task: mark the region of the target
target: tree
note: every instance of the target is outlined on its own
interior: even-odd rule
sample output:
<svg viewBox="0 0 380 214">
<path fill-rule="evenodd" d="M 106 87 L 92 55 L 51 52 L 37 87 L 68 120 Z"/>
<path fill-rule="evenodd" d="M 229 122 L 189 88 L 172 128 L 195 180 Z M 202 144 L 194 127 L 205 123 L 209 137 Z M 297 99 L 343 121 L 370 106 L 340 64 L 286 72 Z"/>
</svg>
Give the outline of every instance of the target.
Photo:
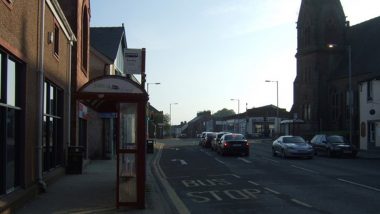
<svg viewBox="0 0 380 214">
<path fill-rule="evenodd" d="M 224 108 L 220 110 L 213 114 L 214 117 L 223 117 L 232 115 L 236 115 L 235 114 L 234 110 L 230 109 L 231 110 Z"/>
</svg>

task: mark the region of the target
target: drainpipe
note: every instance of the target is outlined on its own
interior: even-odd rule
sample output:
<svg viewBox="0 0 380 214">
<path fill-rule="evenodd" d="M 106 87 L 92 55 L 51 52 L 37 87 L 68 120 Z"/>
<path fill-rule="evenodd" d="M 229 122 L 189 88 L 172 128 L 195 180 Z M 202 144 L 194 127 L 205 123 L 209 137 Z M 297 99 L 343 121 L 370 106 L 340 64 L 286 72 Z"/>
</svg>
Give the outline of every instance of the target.
<svg viewBox="0 0 380 214">
<path fill-rule="evenodd" d="M 72 50 L 73 44 L 75 40 L 74 38 L 71 38 L 69 44 L 69 55 L 68 62 L 69 66 L 68 71 L 68 75 L 67 94 L 67 133 L 67 149 L 71 144 L 71 81 L 72 57 Z"/>
<path fill-rule="evenodd" d="M 42 149 L 42 143 L 43 111 L 43 103 L 44 69 L 44 48 L 45 34 L 44 29 L 45 21 L 44 16 L 45 18 L 45 0 L 40 0 L 39 27 L 40 29 L 39 34 L 38 69 L 38 90 L 37 101 L 38 99 L 37 108 L 37 134 L 36 151 L 37 165 L 36 169 L 37 181 L 41 192 L 45 192 L 47 188 L 46 184 L 43 180 L 42 171 L 43 173 L 42 154 L 43 156 Z"/>
</svg>

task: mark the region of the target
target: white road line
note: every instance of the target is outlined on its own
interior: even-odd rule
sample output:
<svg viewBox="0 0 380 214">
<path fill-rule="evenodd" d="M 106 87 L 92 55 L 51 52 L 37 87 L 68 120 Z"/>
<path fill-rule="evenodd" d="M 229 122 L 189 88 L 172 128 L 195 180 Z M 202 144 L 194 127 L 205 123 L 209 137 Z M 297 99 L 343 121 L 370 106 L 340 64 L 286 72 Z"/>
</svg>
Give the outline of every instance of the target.
<svg viewBox="0 0 380 214">
<path fill-rule="evenodd" d="M 318 174 L 318 172 L 313 170 L 301 167 L 295 165 L 291 165 L 292 167 L 303 170 L 309 172 L 316 174 Z"/>
<path fill-rule="evenodd" d="M 159 164 L 159 161 L 161 157 L 163 148 L 164 147 L 163 144 L 160 144 L 159 146 L 159 150 L 157 156 L 154 157 L 153 163 L 153 167 L 155 167 L 158 172 L 157 174 L 158 176 L 157 177 L 163 186 L 178 212 L 185 214 L 189 214 L 191 213 L 184 203 L 176 193 L 167 180 L 165 173 L 162 170 Z"/>
<path fill-rule="evenodd" d="M 247 181 L 250 183 L 256 186 L 260 186 L 261 185 L 257 183 L 252 181 Z"/>
<path fill-rule="evenodd" d="M 252 162 L 244 158 L 239 157 L 236 159 L 238 159 L 246 163 L 252 163 Z"/>
<path fill-rule="evenodd" d="M 180 163 L 183 165 L 187 165 L 187 162 L 184 160 L 180 160 Z"/>
<path fill-rule="evenodd" d="M 240 176 L 233 174 L 231 175 L 237 178 L 242 178 Z"/>
<path fill-rule="evenodd" d="M 312 206 L 308 204 L 303 202 L 296 199 L 291 199 L 292 202 L 293 200 L 293 202 L 306 207 L 311 208 L 312 208 Z"/>
<path fill-rule="evenodd" d="M 263 156 L 263 159 L 276 163 L 278 163 L 280 162 L 269 158 L 264 158 Z"/>
<path fill-rule="evenodd" d="M 365 188 L 379 192 L 380 192 L 380 189 L 373 187 L 358 183 L 342 179 L 338 178 L 338 180 L 344 182 L 359 186 Z"/>
<path fill-rule="evenodd" d="M 215 158 L 215 160 L 223 164 L 224 164 L 226 163 L 222 161 L 217 158 Z"/>
<path fill-rule="evenodd" d="M 265 187 L 264 189 L 275 194 L 279 195 L 280 193 L 276 191 L 269 188 L 267 188 Z"/>
</svg>

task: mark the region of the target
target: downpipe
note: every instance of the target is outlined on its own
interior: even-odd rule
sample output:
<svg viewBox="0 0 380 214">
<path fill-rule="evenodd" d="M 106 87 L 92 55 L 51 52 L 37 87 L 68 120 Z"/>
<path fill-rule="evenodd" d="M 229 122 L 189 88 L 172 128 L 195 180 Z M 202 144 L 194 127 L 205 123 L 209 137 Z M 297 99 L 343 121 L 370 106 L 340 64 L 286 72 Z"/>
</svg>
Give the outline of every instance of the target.
<svg viewBox="0 0 380 214">
<path fill-rule="evenodd" d="M 45 0 L 40 1 L 39 25 L 40 29 L 39 36 L 39 40 L 38 63 L 38 85 L 37 110 L 38 108 L 37 117 L 37 135 L 36 150 L 37 166 L 36 168 L 37 182 L 40 192 L 46 192 L 47 188 L 47 184 L 43 181 L 43 171 L 42 154 L 43 156 L 42 147 L 42 143 L 43 111 L 43 102 L 44 70 L 44 45 L 45 37 L 44 33 L 45 17 Z"/>
</svg>

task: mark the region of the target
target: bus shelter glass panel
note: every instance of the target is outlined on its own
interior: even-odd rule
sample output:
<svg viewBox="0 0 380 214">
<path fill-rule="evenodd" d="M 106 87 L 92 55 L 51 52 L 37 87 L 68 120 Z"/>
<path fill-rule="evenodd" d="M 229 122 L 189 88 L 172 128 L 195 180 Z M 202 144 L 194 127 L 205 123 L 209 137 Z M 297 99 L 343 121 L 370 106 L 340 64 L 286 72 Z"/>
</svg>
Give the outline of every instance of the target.
<svg viewBox="0 0 380 214">
<path fill-rule="evenodd" d="M 137 202 L 137 186 L 136 163 L 137 135 L 137 104 L 133 103 L 121 103 L 120 106 L 120 132 L 118 154 L 118 173 L 119 179 L 118 190 L 119 202 Z"/>
<path fill-rule="evenodd" d="M 137 202 L 137 187 L 136 166 L 136 155 L 132 153 L 125 153 L 119 155 L 119 173 L 120 171 L 119 180 L 119 202 Z"/>
<path fill-rule="evenodd" d="M 124 103 L 120 104 L 120 142 L 119 149 L 137 149 L 137 144 L 136 140 L 137 132 L 137 104 L 135 103 L 131 104 L 127 103 Z"/>
</svg>

